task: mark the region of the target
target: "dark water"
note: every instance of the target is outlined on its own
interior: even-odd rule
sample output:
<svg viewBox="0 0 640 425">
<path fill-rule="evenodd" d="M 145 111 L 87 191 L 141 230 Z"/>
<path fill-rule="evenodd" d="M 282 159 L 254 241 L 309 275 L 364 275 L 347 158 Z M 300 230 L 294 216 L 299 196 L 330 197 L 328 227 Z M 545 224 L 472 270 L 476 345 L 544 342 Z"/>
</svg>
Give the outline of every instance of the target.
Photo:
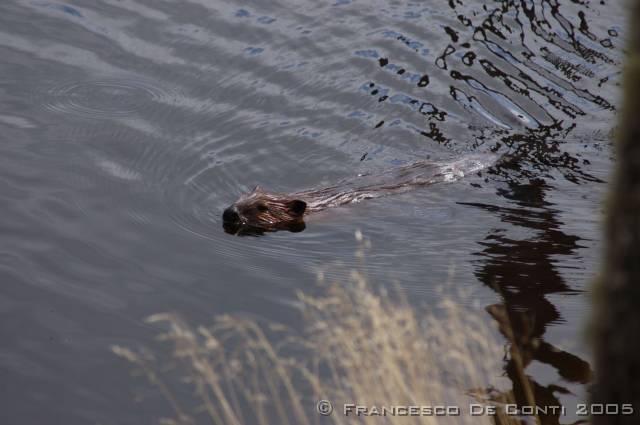
<svg viewBox="0 0 640 425">
<path fill-rule="evenodd" d="M 580 334 L 590 305 L 586 291 L 599 259 L 601 204 L 612 163 L 611 131 L 615 121 L 624 39 L 624 9 L 618 1 L 349 1 L 223 1 L 117 0 L 60 2 L 5 0 L 0 4 L 0 362 L 0 424 L 142 424 L 168 413 L 158 394 L 130 376 L 130 366 L 109 352 L 110 344 L 133 345 L 150 343 L 157 332 L 141 320 L 149 314 L 170 310 L 195 323 L 209 323 L 216 313 L 246 313 L 287 323 L 296 321 L 295 290 L 313 288 L 318 268 L 333 279 L 357 263 L 354 230 L 359 229 L 372 241 L 364 270 L 376 283 L 399 282 L 424 309 L 437 301 L 453 267 L 453 285 L 471 291 L 475 303 L 487 309 L 488 324 L 508 313 L 538 401 L 571 406 L 584 399 L 590 370 L 588 351 Z M 294 191 L 425 158 L 439 159 L 490 151 L 513 154 L 518 160 L 483 176 L 327 211 L 308 221 L 304 233 L 277 232 L 261 237 L 235 237 L 222 232 L 221 210 L 257 183 L 275 191 Z M 504 361 L 505 374 L 517 381 L 512 362 Z M 572 422 L 572 417 L 546 417 L 545 423 Z M 517 382 L 514 397 L 525 402 Z"/>
</svg>

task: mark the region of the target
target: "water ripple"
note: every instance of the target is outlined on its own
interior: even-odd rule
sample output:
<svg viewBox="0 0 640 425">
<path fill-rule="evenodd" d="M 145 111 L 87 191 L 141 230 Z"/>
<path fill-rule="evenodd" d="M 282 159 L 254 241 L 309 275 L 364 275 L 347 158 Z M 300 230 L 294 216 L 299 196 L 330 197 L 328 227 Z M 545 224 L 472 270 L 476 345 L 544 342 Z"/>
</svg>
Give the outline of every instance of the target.
<svg viewBox="0 0 640 425">
<path fill-rule="evenodd" d="M 35 100 L 49 111 L 90 119 L 110 119 L 131 117 L 137 112 L 153 101 L 164 101 L 172 96 L 170 92 L 155 84 L 146 81 L 130 79 L 106 79 L 102 80 L 81 81 L 65 83 L 53 86 Z"/>
</svg>

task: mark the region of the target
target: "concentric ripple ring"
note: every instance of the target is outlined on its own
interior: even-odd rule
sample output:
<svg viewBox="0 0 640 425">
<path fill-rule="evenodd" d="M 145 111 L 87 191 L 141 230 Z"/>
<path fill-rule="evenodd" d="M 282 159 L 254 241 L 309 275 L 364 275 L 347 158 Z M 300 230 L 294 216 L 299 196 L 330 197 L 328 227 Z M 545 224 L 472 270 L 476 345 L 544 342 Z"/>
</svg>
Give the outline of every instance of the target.
<svg viewBox="0 0 640 425">
<path fill-rule="evenodd" d="M 100 80 L 65 83 L 48 89 L 42 102 L 44 108 L 54 112 L 68 114 L 91 119 L 110 119 L 127 117 L 141 109 L 150 102 L 168 96 L 165 91 L 146 81 L 114 79 L 110 80 Z"/>
</svg>

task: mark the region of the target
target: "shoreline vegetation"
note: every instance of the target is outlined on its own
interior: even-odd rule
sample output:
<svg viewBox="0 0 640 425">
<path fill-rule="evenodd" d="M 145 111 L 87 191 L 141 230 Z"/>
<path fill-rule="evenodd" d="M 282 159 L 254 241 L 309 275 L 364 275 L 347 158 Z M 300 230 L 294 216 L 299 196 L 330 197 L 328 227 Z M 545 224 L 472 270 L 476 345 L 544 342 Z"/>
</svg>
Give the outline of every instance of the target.
<svg viewBox="0 0 640 425">
<path fill-rule="evenodd" d="M 169 425 L 203 423 L 222 425 L 301 425 L 321 423 L 345 424 L 359 421 L 381 424 L 501 424 L 540 423 L 534 412 L 525 418 L 505 414 L 504 406 L 513 403 L 509 380 L 503 376 L 501 361 L 508 357 L 518 361 L 517 345 L 502 341 L 485 310 L 468 307 L 447 295 L 433 309 L 439 313 L 417 313 L 400 290 L 390 292 L 374 288 L 362 273 L 353 270 L 347 282 L 326 282 L 319 274 L 320 296 L 298 292 L 303 326 L 301 331 L 247 317 L 224 315 L 216 317 L 212 326 L 192 326 L 173 313 L 155 314 L 146 320 L 162 328 L 159 339 L 171 347 L 171 361 L 158 360 L 149 350 L 133 350 L 127 347 L 112 346 L 113 352 L 133 363 L 160 392 L 171 411 L 171 417 L 161 419 L 161 423 Z M 527 398 L 530 405 L 536 406 L 528 379 L 522 370 L 523 388 L 529 388 Z M 193 393 L 193 403 L 183 407 L 185 389 Z M 363 246 L 367 243 L 357 231 L 355 236 Z M 364 247 L 355 253 L 363 260 Z M 472 416 L 469 411 L 473 405 L 478 414 Z M 488 414 L 493 405 L 496 413 Z M 175 375 L 182 377 L 177 385 Z M 457 294 L 464 301 L 465 294 Z"/>
</svg>

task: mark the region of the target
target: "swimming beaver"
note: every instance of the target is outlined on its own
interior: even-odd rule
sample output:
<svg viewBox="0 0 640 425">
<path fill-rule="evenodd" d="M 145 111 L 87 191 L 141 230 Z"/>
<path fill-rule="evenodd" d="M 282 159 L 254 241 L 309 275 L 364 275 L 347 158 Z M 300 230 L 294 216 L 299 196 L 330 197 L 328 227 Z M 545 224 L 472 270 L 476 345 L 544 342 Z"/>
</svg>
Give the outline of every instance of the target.
<svg viewBox="0 0 640 425">
<path fill-rule="evenodd" d="M 403 192 L 422 186 L 455 180 L 493 165 L 497 162 L 499 156 L 492 154 L 471 154 L 449 162 L 418 161 L 409 165 L 388 169 L 376 174 L 362 174 L 352 178 L 345 179 L 331 186 L 286 194 L 268 192 L 258 186 L 250 193 L 243 196 L 223 212 L 223 227 L 227 233 L 244 235 L 248 234 L 257 235 L 268 231 L 285 230 L 296 232 L 306 228 L 302 217 L 327 208 Z"/>
</svg>

